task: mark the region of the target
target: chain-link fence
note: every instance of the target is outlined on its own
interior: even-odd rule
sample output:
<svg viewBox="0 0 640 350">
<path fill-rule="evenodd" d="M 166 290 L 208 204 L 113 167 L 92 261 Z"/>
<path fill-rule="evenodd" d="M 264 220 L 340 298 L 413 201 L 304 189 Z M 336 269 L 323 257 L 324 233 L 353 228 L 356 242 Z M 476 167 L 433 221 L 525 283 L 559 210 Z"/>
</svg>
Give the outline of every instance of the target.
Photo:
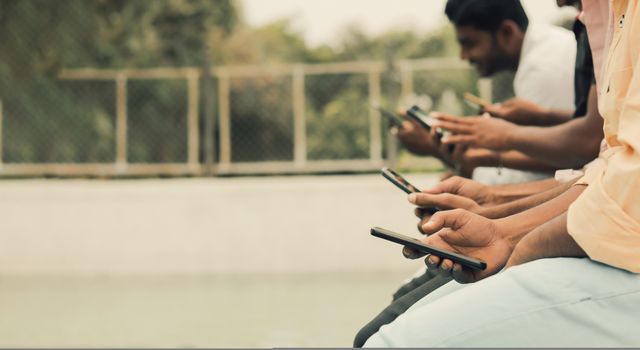
<svg viewBox="0 0 640 350">
<path fill-rule="evenodd" d="M 369 171 L 380 167 L 397 152 L 386 131 L 387 123 L 369 104 L 373 100 L 393 111 L 397 105 L 418 104 L 425 108 L 463 115 L 474 114 L 474 108 L 462 102 L 463 92 L 471 92 L 490 99 L 495 89 L 505 98 L 510 94 L 510 77 L 503 78 L 497 90 L 488 80 L 480 80 L 468 66 L 453 59 L 402 60 L 394 70 L 385 70 L 382 62 L 350 62 L 329 64 L 235 67 L 217 67 L 213 74 L 216 129 L 214 135 L 205 135 L 203 129 L 205 116 L 203 112 L 202 71 L 198 68 L 131 70 L 101 70 L 95 69 L 63 70 L 51 83 L 64 100 L 47 100 L 48 90 L 33 92 L 44 98 L 30 101 L 44 104 L 37 109 L 14 100 L 3 100 L 2 173 L 13 175 L 45 174 L 112 175 L 203 174 L 204 139 L 212 137 L 215 148 L 215 172 L 221 174 L 344 171 Z"/>
<path fill-rule="evenodd" d="M 197 29 L 212 21 L 225 22 L 226 12 L 206 1 L 139 2 L 66 0 L 56 3 L 44 0 L 0 0 L 0 176 L 45 175 L 190 175 L 370 171 L 395 161 L 399 148 L 387 131 L 388 123 L 369 103 L 378 103 L 390 111 L 401 105 L 417 104 L 426 109 L 435 109 L 457 114 L 474 114 L 473 108 L 461 102 L 465 91 L 500 100 L 511 95 L 511 77 L 501 77 L 493 82 L 479 79 L 470 67 L 454 58 L 411 60 L 251 66 L 217 66 L 210 70 L 205 67 L 210 60 L 202 53 L 203 40 Z M 210 27 L 202 32 L 216 34 Z"/>
</svg>

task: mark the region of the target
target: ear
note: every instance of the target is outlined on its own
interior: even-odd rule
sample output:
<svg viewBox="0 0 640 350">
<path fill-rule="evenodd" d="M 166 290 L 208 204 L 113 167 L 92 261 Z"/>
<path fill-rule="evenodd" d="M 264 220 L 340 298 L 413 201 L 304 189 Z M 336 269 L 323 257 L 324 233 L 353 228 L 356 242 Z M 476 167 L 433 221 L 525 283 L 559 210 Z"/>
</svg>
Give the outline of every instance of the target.
<svg viewBox="0 0 640 350">
<path fill-rule="evenodd" d="M 510 20 L 506 20 L 501 23 L 496 32 L 496 40 L 499 46 L 509 51 L 514 44 L 515 38 L 519 36 L 522 31 L 518 25 L 514 21 Z"/>
</svg>

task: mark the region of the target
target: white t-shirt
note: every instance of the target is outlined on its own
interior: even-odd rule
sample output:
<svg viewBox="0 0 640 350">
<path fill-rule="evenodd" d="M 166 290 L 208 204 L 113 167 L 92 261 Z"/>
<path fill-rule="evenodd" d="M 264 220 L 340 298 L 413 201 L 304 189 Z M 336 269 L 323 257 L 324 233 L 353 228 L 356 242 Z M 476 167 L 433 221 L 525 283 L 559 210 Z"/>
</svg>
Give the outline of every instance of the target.
<svg viewBox="0 0 640 350">
<path fill-rule="evenodd" d="M 519 64 L 513 83 L 516 97 L 528 100 L 547 108 L 569 110 L 575 109 L 574 94 L 574 79 L 577 45 L 574 33 L 559 27 L 543 24 L 532 24 L 527 29 L 523 42 Z M 553 174 L 541 173 L 503 168 L 500 175 L 497 168 L 488 168 L 482 167 L 475 170 L 473 176 L 474 180 L 488 185 L 515 183 L 538 180 L 550 177 Z"/>
</svg>

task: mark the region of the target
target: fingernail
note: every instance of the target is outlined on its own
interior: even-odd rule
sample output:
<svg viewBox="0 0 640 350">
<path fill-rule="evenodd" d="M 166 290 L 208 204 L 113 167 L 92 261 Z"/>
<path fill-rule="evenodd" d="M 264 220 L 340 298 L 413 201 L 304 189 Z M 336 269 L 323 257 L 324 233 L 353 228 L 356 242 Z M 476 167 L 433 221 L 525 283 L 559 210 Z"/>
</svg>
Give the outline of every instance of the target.
<svg viewBox="0 0 640 350">
<path fill-rule="evenodd" d="M 461 266 L 454 266 L 453 271 L 456 272 L 460 272 L 462 270 Z"/>
<path fill-rule="evenodd" d="M 428 258 L 428 262 L 430 265 L 434 265 L 436 264 L 435 260 L 431 257 Z"/>
<path fill-rule="evenodd" d="M 446 143 L 451 139 L 447 136 L 445 136 L 441 138 L 441 142 Z"/>
<path fill-rule="evenodd" d="M 413 193 L 409 195 L 408 199 L 410 203 L 415 204 L 416 204 L 417 198 L 417 194 Z"/>
</svg>

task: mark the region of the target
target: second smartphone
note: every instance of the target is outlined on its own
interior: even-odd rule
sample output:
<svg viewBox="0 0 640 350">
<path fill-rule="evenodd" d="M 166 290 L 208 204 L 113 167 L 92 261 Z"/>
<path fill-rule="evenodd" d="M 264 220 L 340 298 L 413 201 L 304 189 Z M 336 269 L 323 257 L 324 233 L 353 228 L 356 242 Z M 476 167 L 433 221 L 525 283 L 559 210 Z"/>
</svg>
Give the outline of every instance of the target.
<svg viewBox="0 0 640 350">
<path fill-rule="evenodd" d="M 397 187 L 407 194 L 420 193 L 421 191 L 416 187 L 409 182 L 403 177 L 399 174 L 393 170 L 389 168 L 384 168 L 380 170 L 383 177 L 384 177 L 392 183 Z M 441 210 L 435 207 L 430 208 L 424 208 L 428 213 L 432 215 Z"/>
</svg>

